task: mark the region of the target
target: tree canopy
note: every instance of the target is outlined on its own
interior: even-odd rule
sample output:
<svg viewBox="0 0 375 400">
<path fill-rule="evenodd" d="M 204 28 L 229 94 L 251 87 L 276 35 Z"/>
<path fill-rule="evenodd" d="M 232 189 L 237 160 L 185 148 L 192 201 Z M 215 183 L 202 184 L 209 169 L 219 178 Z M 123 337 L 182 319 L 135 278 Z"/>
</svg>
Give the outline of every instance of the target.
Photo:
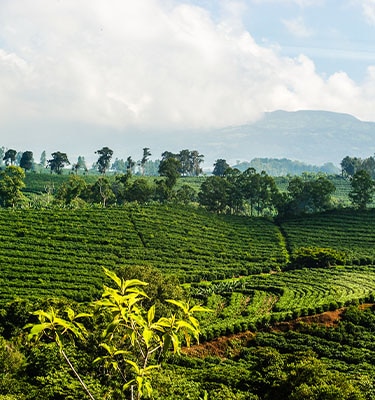
<svg viewBox="0 0 375 400">
<path fill-rule="evenodd" d="M 58 151 L 51 154 L 53 158 L 47 161 L 47 166 L 50 167 L 51 173 L 54 172 L 58 174 L 62 174 L 62 170 L 66 165 L 70 165 L 68 158 L 66 153 L 63 153 Z"/>
</svg>

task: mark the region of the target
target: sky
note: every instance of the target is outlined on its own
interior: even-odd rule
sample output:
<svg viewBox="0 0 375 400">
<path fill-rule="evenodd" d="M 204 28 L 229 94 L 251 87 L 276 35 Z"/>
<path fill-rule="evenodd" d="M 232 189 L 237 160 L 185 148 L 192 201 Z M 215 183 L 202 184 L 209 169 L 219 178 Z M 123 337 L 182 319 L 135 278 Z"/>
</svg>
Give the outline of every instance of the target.
<svg viewBox="0 0 375 400">
<path fill-rule="evenodd" d="M 107 145 L 114 150 L 114 157 L 140 159 L 144 147 L 150 147 L 153 159 L 159 158 L 163 151 L 177 151 L 186 148 L 204 153 L 215 129 L 251 123 L 261 118 L 264 112 L 279 110 L 325 110 L 350 114 L 364 121 L 375 121 L 375 0 L 72 0 L 0 0 L 0 146 L 21 151 L 32 150 L 37 161 L 43 149 L 49 154 L 55 151 L 66 152 L 72 163 L 82 154 L 88 160 L 97 158 L 95 151 Z M 225 158 L 224 153 L 216 157 Z"/>
</svg>

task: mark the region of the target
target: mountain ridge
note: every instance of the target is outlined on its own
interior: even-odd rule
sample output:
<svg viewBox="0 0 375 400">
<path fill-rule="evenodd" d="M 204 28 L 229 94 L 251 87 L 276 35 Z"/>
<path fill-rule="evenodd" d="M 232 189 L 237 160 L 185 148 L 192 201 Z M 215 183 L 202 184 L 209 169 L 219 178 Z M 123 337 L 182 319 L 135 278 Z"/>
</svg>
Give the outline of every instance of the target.
<svg viewBox="0 0 375 400">
<path fill-rule="evenodd" d="M 278 110 L 271 112 L 266 112 L 262 118 L 252 123 L 228 127 L 215 131 L 215 140 L 225 149 L 222 153 L 230 160 L 242 160 L 249 161 L 254 158 L 284 158 L 302 161 L 309 164 L 320 165 L 331 162 L 338 166 L 345 156 L 367 157 L 375 153 L 375 122 L 362 121 L 349 114 L 318 110 L 308 110 L 290 111 Z"/>
</svg>

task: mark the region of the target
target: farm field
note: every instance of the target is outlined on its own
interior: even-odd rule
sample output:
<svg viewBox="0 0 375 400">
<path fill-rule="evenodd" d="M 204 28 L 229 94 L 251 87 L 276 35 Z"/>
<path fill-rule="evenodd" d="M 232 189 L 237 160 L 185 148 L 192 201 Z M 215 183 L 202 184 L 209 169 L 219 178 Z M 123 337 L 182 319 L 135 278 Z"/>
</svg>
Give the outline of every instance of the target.
<svg viewBox="0 0 375 400">
<path fill-rule="evenodd" d="M 170 400 L 179 398 L 202 399 L 208 393 L 208 399 L 263 400 L 275 399 L 282 392 L 283 399 L 324 398 L 328 390 L 332 399 L 370 400 L 375 392 L 374 345 L 375 314 L 371 306 L 375 301 L 374 231 L 375 227 L 375 210 L 359 211 L 341 210 L 275 221 L 265 218 L 254 218 L 212 214 L 196 207 L 152 204 L 143 206 L 135 205 L 114 208 L 25 210 L 0 209 L 0 299 L 1 317 L 23 314 L 15 299 L 37 300 L 58 297 L 85 303 L 99 297 L 105 280 L 102 267 L 114 270 L 136 265 L 154 267 L 166 274 L 178 277 L 192 301 L 210 308 L 211 312 L 198 315 L 201 325 L 201 344 L 211 350 L 193 350 L 183 355 L 170 357 L 164 371 L 156 374 L 154 380 L 154 399 Z M 289 268 L 288 262 L 293 251 L 305 246 L 335 249 L 348 253 L 346 264 L 320 268 Z M 322 315 L 327 312 L 341 313 L 341 319 L 332 326 L 304 323 L 304 317 Z M 34 383 L 39 396 L 43 389 L 48 399 L 53 398 L 42 371 L 33 371 L 38 378 Z M 67 383 L 49 374 L 50 384 L 58 384 L 63 393 L 76 393 Z M 1 329 L 14 329 L 13 322 L 5 324 Z M 322 393 L 319 398 L 306 388 Z M 279 323 L 283 324 L 285 332 L 277 329 Z M 8 304 L 16 304 L 9 313 Z"/>
<path fill-rule="evenodd" d="M 72 210 L 14 210 L 4 209 L 0 211 L 0 266 L 1 270 L 0 301 L 8 301 L 16 297 L 64 296 L 79 301 L 87 301 L 98 295 L 103 285 L 102 267 L 114 269 L 128 265 L 150 266 L 177 277 L 199 296 L 199 291 L 217 295 L 226 290 L 233 297 L 224 301 L 232 309 L 229 313 L 239 324 L 239 314 L 261 317 L 270 313 L 279 313 L 278 319 L 293 313 L 311 313 L 310 307 L 334 307 L 335 302 L 343 303 L 368 297 L 375 288 L 373 267 L 375 256 L 374 244 L 375 210 L 361 212 L 337 211 L 285 220 L 277 224 L 267 219 L 217 215 L 192 207 L 159 205 L 139 206 L 132 205 L 119 208 Z M 305 246 L 330 248 L 348 252 L 347 265 L 323 269 L 285 271 L 290 252 Z M 234 311 L 235 304 L 241 304 L 247 297 L 246 306 Z"/>
<path fill-rule="evenodd" d="M 103 281 L 102 266 L 113 269 L 118 266 L 135 265 L 146 265 L 155 267 L 166 273 L 175 275 L 182 281 L 209 279 L 218 279 L 264 271 L 286 262 L 285 250 L 282 246 L 278 229 L 273 223 L 264 219 L 232 218 L 217 216 L 191 208 L 156 206 L 145 207 L 131 206 L 122 208 L 81 210 L 0 210 L 0 258 L 1 272 L 0 299 L 9 300 L 15 296 L 63 295 L 78 300 L 89 300 L 101 289 Z"/>
</svg>

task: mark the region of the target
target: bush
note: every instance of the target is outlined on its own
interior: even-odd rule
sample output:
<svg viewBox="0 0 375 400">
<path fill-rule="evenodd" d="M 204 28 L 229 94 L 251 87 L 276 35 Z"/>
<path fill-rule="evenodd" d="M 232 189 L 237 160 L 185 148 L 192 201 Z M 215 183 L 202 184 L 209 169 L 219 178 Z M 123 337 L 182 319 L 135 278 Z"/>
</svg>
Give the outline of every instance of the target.
<svg viewBox="0 0 375 400">
<path fill-rule="evenodd" d="M 329 248 L 311 247 L 301 247 L 294 251 L 292 255 L 290 263 L 290 267 L 295 269 L 300 268 L 325 268 L 336 265 L 344 265 L 346 261 L 347 257 L 346 253 Z"/>
</svg>

